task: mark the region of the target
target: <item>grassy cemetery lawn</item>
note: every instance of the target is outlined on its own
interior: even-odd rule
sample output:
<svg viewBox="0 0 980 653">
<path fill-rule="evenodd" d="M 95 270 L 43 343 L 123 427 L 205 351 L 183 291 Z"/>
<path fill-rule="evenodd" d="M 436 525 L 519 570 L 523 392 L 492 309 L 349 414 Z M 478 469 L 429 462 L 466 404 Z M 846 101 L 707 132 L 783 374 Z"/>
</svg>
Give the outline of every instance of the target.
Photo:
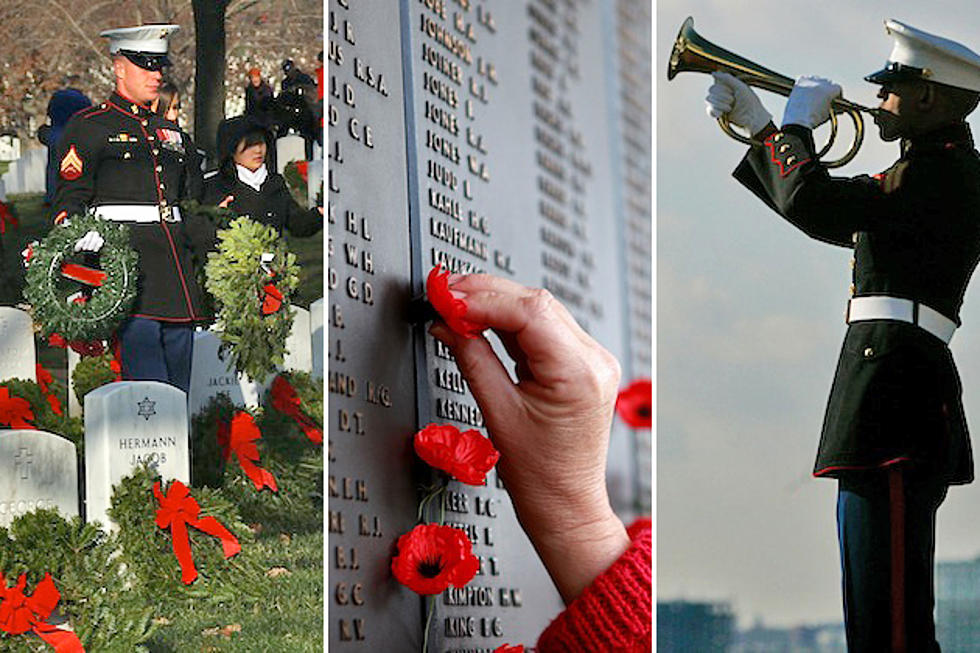
<svg viewBox="0 0 980 653">
<path fill-rule="evenodd" d="M 234 409 L 221 394 L 191 421 L 192 476 L 190 494 L 200 505 L 202 517 L 214 517 L 238 539 L 242 551 L 226 559 L 219 539 L 193 528 L 187 529 L 195 566 L 200 575 L 192 584 L 183 583 L 172 531 L 159 528 L 155 521 L 160 505 L 151 490 L 155 479 L 147 469 L 138 469 L 116 486 L 109 514 L 119 528 L 107 534 L 75 518 L 66 520 L 53 511 L 42 510 L 17 517 L 8 529 L 0 527 L 0 570 L 9 588 L 26 572 L 28 597 L 48 572 L 62 595 L 56 612 L 69 623 L 88 651 L 175 653 L 187 651 L 276 651 L 319 652 L 323 650 L 323 447 L 292 418 L 276 411 L 267 394 L 253 412 L 259 431 L 259 465 L 273 474 L 279 491 L 257 490 L 234 454 L 225 463 L 218 440 L 218 423 L 229 423 Z M 9 195 L 8 201 L 21 223 L 2 234 L 0 305 L 21 305 L 24 273 L 20 252 L 29 241 L 42 239 L 50 228 L 50 211 L 39 194 Z M 305 307 L 322 296 L 322 234 L 304 239 L 286 238 L 302 268 L 297 304 Z M 302 401 L 302 409 L 323 431 L 323 383 L 299 372 L 289 377 Z M 63 391 L 66 386 L 66 352 L 37 341 L 37 360 L 52 373 Z M 0 651 L 22 652 L 52 650 L 34 634 L 8 635 L 0 630 Z"/>
</svg>

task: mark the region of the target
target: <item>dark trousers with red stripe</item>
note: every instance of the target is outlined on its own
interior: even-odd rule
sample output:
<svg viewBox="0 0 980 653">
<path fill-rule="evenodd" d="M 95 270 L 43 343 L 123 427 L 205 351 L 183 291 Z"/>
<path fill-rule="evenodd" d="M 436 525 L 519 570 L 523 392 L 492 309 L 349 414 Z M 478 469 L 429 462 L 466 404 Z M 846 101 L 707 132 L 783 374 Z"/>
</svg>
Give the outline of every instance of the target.
<svg viewBox="0 0 980 653">
<path fill-rule="evenodd" d="M 947 486 L 901 464 L 878 470 L 858 473 L 839 480 L 837 519 L 841 559 L 846 633 L 849 653 L 930 653 L 939 651 L 933 619 L 935 524 L 937 510 L 946 496 Z"/>
<path fill-rule="evenodd" d="M 163 322 L 145 318 L 133 317 L 123 322 L 117 332 L 123 380 L 151 380 L 172 384 L 188 394 L 190 385 L 193 339 L 193 327 L 188 324 Z"/>
</svg>

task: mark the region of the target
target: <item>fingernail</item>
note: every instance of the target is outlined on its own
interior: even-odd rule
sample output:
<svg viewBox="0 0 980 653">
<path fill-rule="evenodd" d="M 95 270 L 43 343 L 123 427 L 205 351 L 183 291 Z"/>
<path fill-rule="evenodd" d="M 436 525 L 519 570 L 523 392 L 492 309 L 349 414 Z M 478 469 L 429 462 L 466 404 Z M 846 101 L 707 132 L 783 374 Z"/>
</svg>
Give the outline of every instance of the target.
<svg viewBox="0 0 980 653">
<path fill-rule="evenodd" d="M 461 300 L 467 298 L 467 292 L 450 288 L 449 290 L 451 295 L 456 299 L 460 299 Z"/>
</svg>

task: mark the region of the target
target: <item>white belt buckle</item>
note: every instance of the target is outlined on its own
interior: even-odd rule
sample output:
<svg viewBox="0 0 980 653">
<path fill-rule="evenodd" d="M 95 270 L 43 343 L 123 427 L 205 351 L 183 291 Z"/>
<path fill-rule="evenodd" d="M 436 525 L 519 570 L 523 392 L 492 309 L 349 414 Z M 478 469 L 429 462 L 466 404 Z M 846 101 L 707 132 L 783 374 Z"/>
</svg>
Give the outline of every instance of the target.
<svg viewBox="0 0 980 653">
<path fill-rule="evenodd" d="M 847 323 L 876 320 L 893 320 L 912 324 L 919 327 L 948 344 L 957 328 L 956 323 L 938 311 L 920 302 L 902 298 L 879 295 L 858 297 L 849 300 L 847 314 Z"/>
</svg>

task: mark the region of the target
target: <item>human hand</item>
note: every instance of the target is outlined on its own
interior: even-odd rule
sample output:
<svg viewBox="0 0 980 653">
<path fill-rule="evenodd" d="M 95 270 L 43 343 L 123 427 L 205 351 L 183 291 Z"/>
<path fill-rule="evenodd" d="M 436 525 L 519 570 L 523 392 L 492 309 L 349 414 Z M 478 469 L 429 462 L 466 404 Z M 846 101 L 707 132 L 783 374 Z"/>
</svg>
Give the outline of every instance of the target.
<svg viewBox="0 0 980 653">
<path fill-rule="evenodd" d="M 749 86 L 728 73 L 715 71 L 712 75 L 714 82 L 709 88 L 706 100 L 706 110 L 709 116 L 716 119 L 726 115 L 729 122 L 745 129 L 751 134 L 755 134 L 762 130 L 771 121 L 772 116 L 763 106 L 758 97 Z"/>
<path fill-rule="evenodd" d="M 96 253 L 100 250 L 104 243 L 104 238 L 96 231 L 93 230 L 88 232 L 82 237 L 76 241 L 74 248 L 75 252 L 83 251 Z"/>
<path fill-rule="evenodd" d="M 813 76 L 801 76 L 797 80 L 789 96 L 784 112 L 782 125 L 794 124 L 813 129 L 827 121 L 830 115 L 832 101 L 841 96 L 841 87 L 830 80 Z"/>
<path fill-rule="evenodd" d="M 234 201 L 234 195 L 227 195 L 218 205 L 219 208 L 228 208 L 229 204 Z"/>
<path fill-rule="evenodd" d="M 462 277 L 450 276 L 450 291 L 467 303 L 466 319 L 493 328 L 516 365 L 516 384 L 484 336 L 469 338 L 453 333 L 443 322 L 435 322 L 429 332 L 450 348 L 484 416 L 490 436 L 502 456 L 496 468 L 513 501 L 517 515 L 566 602 L 573 600 L 590 582 L 630 546 L 624 526 L 611 509 L 605 483 L 606 460 L 611 422 L 621 372 L 617 360 L 579 327 L 569 312 L 546 291 L 527 288 L 514 282 L 489 275 L 476 274 Z"/>
</svg>

